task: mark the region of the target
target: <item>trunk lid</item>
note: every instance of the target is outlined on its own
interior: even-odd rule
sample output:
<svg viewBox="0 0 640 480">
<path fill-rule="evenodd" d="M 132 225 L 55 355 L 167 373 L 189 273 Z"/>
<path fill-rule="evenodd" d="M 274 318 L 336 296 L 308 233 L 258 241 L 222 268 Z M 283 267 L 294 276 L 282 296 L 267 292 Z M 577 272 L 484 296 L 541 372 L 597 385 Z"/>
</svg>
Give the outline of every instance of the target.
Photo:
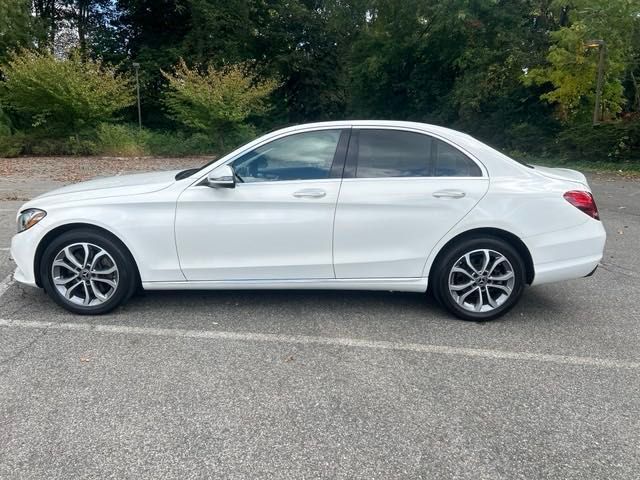
<svg viewBox="0 0 640 480">
<path fill-rule="evenodd" d="M 545 167 L 536 165 L 532 165 L 535 171 L 546 177 L 554 179 L 563 180 L 581 183 L 583 185 L 588 188 L 588 183 L 585 175 L 578 171 L 570 169 L 564 168 Z"/>
</svg>

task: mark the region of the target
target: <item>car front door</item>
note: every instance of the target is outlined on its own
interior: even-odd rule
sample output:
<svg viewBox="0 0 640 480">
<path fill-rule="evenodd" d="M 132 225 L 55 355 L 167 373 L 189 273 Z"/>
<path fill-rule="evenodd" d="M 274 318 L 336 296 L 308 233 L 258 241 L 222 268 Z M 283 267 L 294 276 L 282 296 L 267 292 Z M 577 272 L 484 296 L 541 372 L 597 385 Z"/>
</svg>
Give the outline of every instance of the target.
<svg viewBox="0 0 640 480">
<path fill-rule="evenodd" d="M 334 227 L 334 266 L 337 279 L 362 278 L 421 278 L 428 254 L 439 240 L 477 204 L 487 191 L 489 182 L 482 166 L 450 143 L 421 132 L 394 129 L 353 127 L 344 175 L 339 197 Z"/>
<path fill-rule="evenodd" d="M 203 184 L 196 184 L 186 189 L 178 200 L 176 216 L 176 242 L 182 270 L 188 281 L 334 279 L 332 260 L 332 240 L 333 222 L 350 130 L 333 128 L 295 133 L 265 143 L 229 162 L 237 174 L 236 188 L 212 188 Z"/>
</svg>

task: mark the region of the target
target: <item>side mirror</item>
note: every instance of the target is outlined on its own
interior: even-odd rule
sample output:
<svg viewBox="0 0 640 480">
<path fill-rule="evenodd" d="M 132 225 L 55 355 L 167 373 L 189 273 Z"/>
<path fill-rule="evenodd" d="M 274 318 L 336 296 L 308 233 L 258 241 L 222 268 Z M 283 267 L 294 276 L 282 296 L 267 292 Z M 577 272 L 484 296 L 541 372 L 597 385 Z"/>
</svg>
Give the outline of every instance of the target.
<svg viewBox="0 0 640 480">
<path fill-rule="evenodd" d="M 207 177 L 207 186 L 215 188 L 235 188 L 235 173 L 233 167 L 229 165 L 221 165 L 210 172 Z"/>
</svg>

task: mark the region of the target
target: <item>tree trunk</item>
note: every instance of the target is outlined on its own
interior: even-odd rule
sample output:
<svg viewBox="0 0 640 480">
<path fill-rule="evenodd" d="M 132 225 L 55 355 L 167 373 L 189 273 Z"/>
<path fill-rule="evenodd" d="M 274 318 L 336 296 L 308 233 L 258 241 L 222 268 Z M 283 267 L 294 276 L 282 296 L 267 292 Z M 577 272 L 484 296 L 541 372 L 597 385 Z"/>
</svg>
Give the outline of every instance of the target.
<svg viewBox="0 0 640 480">
<path fill-rule="evenodd" d="M 57 17 L 56 0 L 35 0 L 33 3 L 33 11 L 34 15 L 39 21 L 42 30 L 39 36 L 40 40 L 39 48 L 43 48 L 53 50 L 56 34 L 57 27 L 56 23 Z"/>
<path fill-rule="evenodd" d="M 640 87 L 636 78 L 632 70 L 630 73 L 631 78 L 634 88 L 634 101 L 632 107 L 632 109 L 638 112 L 640 112 Z"/>
<path fill-rule="evenodd" d="M 77 2 L 76 19 L 80 53 L 82 58 L 86 58 L 87 52 L 86 36 L 88 20 L 88 16 L 89 8 L 87 0 L 78 0 Z"/>
</svg>

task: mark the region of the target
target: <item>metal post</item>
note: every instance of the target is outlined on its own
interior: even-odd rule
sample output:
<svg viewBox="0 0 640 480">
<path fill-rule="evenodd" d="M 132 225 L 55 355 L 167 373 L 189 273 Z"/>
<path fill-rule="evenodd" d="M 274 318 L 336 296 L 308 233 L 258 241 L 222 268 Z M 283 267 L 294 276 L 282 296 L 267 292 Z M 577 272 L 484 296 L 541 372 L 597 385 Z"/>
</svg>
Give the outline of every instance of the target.
<svg viewBox="0 0 640 480">
<path fill-rule="evenodd" d="M 594 110 L 594 116 L 593 121 L 595 125 L 602 121 L 601 102 L 602 90 L 603 86 L 604 68 L 606 47 L 603 43 L 599 48 L 599 56 L 598 71 L 596 93 L 595 105 Z"/>
<path fill-rule="evenodd" d="M 136 84 L 137 98 L 138 118 L 139 128 L 142 129 L 141 105 L 140 93 L 139 74 L 139 70 L 140 64 L 138 63 L 133 63 L 134 69 L 135 67 L 136 77 Z"/>
<path fill-rule="evenodd" d="M 605 60 L 606 52 L 606 42 L 603 40 L 591 40 L 586 43 L 587 48 L 593 48 L 597 47 L 599 50 L 599 57 L 596 90 L 596 94 L 593 117 L 593 126 L 598 125 L 602 120 L 603 115 L 602 114 L 601 101 L 604 77 Z"/>
</svg>

